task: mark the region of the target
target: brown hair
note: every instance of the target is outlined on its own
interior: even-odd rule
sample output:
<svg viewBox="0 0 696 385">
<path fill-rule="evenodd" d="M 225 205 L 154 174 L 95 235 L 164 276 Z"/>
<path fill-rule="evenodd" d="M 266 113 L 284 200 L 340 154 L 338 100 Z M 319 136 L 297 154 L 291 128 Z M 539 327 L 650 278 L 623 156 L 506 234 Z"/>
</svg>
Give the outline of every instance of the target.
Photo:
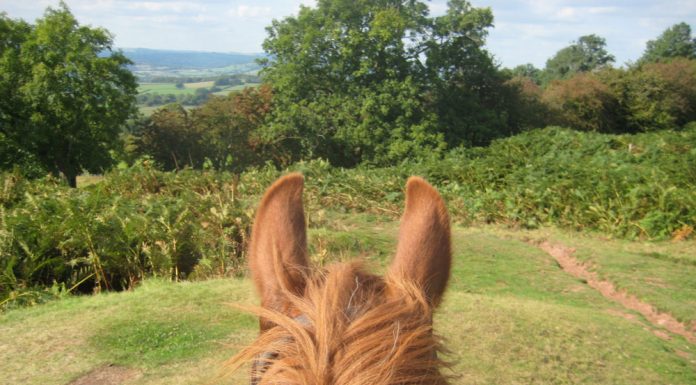
<svg viewBox="0 0 696 385">
<path fill-rule="evenodd" d="M 261 297 L 261 307 L 248 309 L 260 317 L 260 337 L 229 361 L 230 368 L 234 370 L 245 362 L 254 361 L 253 384 L 341 385 L 446 384 L 446 378 L 439 372 L 444 363 L 437 357 L 443 346 L 432 330 L 432 315 L 446 288 L 451 262 L 449 219 L 443 202 L 436 190 L 420 178 L 410 177 L 406 189 L 406 208 L 402 219 L 396 255 L 385 277 L 367 273 L 360 262 L 334 264 L 326 269 L 312 272 L 307 262 L 305 219 L 302 204 L 303 177 L 298 174 L 291 174 L 280 179 L 267 190 L 257 212 L 249 251 L 250 267 L 256 287 Z"/>
</svg>

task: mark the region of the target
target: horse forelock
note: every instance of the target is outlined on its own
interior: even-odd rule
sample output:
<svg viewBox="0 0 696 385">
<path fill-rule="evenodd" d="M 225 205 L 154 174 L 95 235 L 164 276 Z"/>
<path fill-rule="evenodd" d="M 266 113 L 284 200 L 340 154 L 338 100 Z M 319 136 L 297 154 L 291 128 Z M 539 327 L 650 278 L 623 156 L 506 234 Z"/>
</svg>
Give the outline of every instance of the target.
<svg viewBox="0 0 696 385">
<path fill-rule="evenodd" d="M 253 313 L 270 321 L 274 326 L 262 333 L 255 342 L 230 360 L 231 369 L 253 360 L 257 371 L 253 384 L 339 385 L 366 385 L 447 384 L 446 378 L 439 371 L 444 364 L 437 356 L 444 349 L 432 328 L 432 307 L 422 290 L 414 283 L 389 275 L 385 278 L 365 272 L 361 263 L 342 263 L 333 265 L 308 277 L 304 295 L 285 293 L 300 316 L 290 317 L 279 312 L 259 307 L 251 309 Z"/>
</svg>

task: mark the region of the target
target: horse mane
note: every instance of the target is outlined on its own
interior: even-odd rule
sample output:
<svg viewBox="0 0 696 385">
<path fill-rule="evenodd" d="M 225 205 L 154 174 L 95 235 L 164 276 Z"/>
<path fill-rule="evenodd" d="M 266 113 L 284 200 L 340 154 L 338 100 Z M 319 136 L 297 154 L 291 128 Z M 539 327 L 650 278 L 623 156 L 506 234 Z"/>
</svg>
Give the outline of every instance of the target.
<svg viewBox="0 0 696 385">
<path fill-rule="evenodd" d="M 445 385 L 448 380 L 439 372 L 444 363 L 437 357 L 443 348 L 432 327 L 433 310 L 439 305 L 446 288 L 451 267 L 451 237 L 449 217 L 444 202 L 436 189 L 420 177 L 410 177 L 406 184 L 404 213 L 401 220 L 397 249 L 384 277 L 368 273 L 360 263 L 339 263 L 322 270 L 312 270 L 308 255 L 306 225 L 302 197 L 304 179 L 301 174 L 293 173 L 280 178 L 266 190 L 256 214 L 249 247 L 249 268 L 262 305 L 248 310 L 260 317 L 260 334 L 256 341 L 230 360 L 228 368 L 237 369 L 246 362 L 253 361 L 251 385 L 403 385 L 418 384 Z"/>
<path fill-rule="evenodd" d="M 292 305 L 303 318 L 301 322 L 284 313 L 264 307 L 251 307 L 246 309 L 274 325 L 259 335 L 256 341 L 229 360 L 226 367 L 232 371 L 263 356 L 268 368 L 262 376 L 256 376 L 253 383 L 261 385 L 281 384 L 286 385 L 397 385 L 423 384 L 446 385 L 448 380 L 439 370 L 447 364 L 437 357 L 444 352 L 441 340 L 432 330 L 432 307 L 420 286 L 393 273 L 382 277 L 368 273 L 360 262 L 334 264 L 323 270 L 311 273 L 303 272 L 307 282 L 303 293 L 296 294 L 284 288 L 284 293 Z"/>
</svg>

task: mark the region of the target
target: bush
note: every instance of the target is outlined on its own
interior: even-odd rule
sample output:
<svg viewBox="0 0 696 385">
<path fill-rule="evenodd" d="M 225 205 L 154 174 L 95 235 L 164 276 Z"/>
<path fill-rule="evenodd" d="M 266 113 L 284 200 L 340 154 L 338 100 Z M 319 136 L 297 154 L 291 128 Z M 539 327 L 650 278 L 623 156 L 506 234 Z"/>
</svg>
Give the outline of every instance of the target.
<svg viewBox="0 0 696 385">
<path fill-rule="evenodd" d="M 696 60 L 683 59 L 679 58 L 665 63 L 651 63 L 629 71 L 626 75 L 620 91 L 625 95 L 625 104 L 629 112 L 628 124 L 642 131 L 669 129 L 682 126 L 687 123 L 696 119 Z"/>
<path fill-rule="evenodd" d="M 243 255 L 250 219 L 246 206 L 233 196 L 232 175 L 223 173 L 215 174 L 186 171 L 177 173 L 166 173 L 154 170 L 147 161 L 126 170 L 111 172 L 101 182 L 82 189 L 71 189 L 51 179 L 19 183 L 3 179 L 6 188 L 13 191 L 4 195 L 0 215 L 0 269 L 3 273 L 0 283 L 0 292 L 4 297 L 28 288 L 51 286 L 55 281 L 80 292 L 130 288 L 147 276 L 161 276 L 175 280 L 198 277 L 235 275 L 242 272 Z"/>
<path fill-rule="evenodd" d="M 696 224 L 696 126 L 682 130 L 626 135 L 587 133 L 553 127 L 495 141 L 490 147 L 453 150 L 443 158 L 437 154 L 393 167 L 375 168 L 364 166 L 353 169 L 337 168 L 322 160 L 296 163 L 289 168 L 306 176 L 305 198 L 310 226 L 315 225 L 311 214 L 328 209 L 341 212 L 369 212 L 397 219 L 401 212 L 404 182 L 409 175 L 423 175 L 440 190 L 448 204 L 453 221 L 461 223 L 498 223 L 524 227 L 553 225 L 580 230 L 594 230 L 624 238 L 663 239 Z M 157 171 L 147 158 L 126 169 L 107 173 L 101 182 L 79 189 L 71 189 L 53 178 L 28 181 L 18 174 L 1 174 L 0 185 L 0 303 L 32 303 L 67 292 L 130 288 L 149 275 L 175 280 L 235 275 L 244 271 L 245 250 L 254 208 L 264 190 L 282 173 L 269 165 L 244 172 L 238 180 L 232 173 L 184 170 L 175 173 Z"/>
<path fill-rule="evenodd" d="M 622 132 L 624 128 L 623 119 L 624 117 L 617 97 L 610 88 L 594 75 L 589 73 L 579 73 L 566 80 L 553 81 L 544 92 L 543 99 L 551 110 L 551 123 L 584 131 L 611 133 Z"/>
</svg>

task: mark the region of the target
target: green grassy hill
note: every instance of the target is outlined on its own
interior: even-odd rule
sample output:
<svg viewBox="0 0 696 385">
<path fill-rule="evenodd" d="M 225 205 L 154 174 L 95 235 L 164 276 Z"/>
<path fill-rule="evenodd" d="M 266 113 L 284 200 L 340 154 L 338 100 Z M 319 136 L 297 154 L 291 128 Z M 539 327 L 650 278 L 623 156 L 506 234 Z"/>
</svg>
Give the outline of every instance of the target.
<svg viewBox="0 0 696 385">
<path fill-rule="evenodd" d="M 670 312 L 692 329 L 696 324 L 696 281 L 696 266 L 693 262 L 696 241 L 647 243 L 612 240 L 549 229 L 521 231 L 492 227 L 454 227 L 455 263 L 449 291 L 435 321 L 438 332 L 446 338 L 451 354 L 446 358 L 453 363 L 454 384 L 696 384 L 696 345 L 606 298 L 582 281 L 562 270 L 555 259 L 535 245 L 544 240 L 561 243 L 576 249 L 575 257 L 588 263 L 596 273 L 662 310 Z M 176 283 L 148 279 L 134 291 L 68 298 L 31 308 L 13 310 L 0 315 L 0 371 L 6 384 L 67 384 L 82 377 L 83 382 L 100 372 L 122 377 L 126 384 L 191 384 L 246 383 L 248 372 L 242 371 L 227 379 L 220 377 L 224 361 L 256 335 L 257 321 L 228 304 L 256 302 L 249 279 L 229 279 Z M 369 214 L 310 213 L 310 251 L 316 264 L 366 255 L 377 271 L 386 263 L 394 247 L 398 224 L 395 220 Z"/>
</svg>

